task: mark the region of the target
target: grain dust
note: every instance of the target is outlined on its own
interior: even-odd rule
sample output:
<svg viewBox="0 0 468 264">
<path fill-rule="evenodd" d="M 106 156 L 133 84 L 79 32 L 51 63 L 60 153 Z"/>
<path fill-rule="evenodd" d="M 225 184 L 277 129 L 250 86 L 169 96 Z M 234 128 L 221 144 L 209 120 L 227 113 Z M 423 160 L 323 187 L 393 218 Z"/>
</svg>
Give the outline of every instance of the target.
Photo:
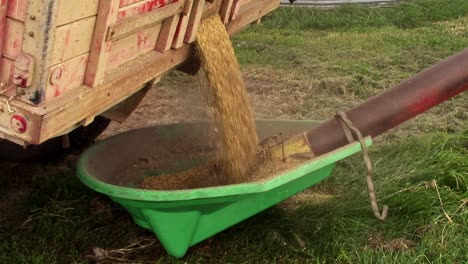
<svg viewBox="0 0 468 264">
<path fill-rule="evenodd" d="M 210 162 L 195 167 L 180 173 L 162 175 L 146 178 L 141 185 L 141 188 L 151 190 L 163 190 L 167 191 L 172 190 L 184 190 L 220 186 L 217 179 L 220 175 L 216 163 Z M 275 159 L 269 158 L 265 160 L 262 155 L 257 155 L 254 164 L 246 174 L 248 179 L 243 183 L 254 182 L 260 182 L 267 180 L 276 175 L 289 170 L 301 164 L 301 161 L 292 159 L 288 159 L 284 161 L 280 159 Z"/>
<path fill-rule="evenodd" d="M 214 16 L 203 21 L 199 29 L 197 37 L 197 49 L 202 62 L 202 66 L 208 82 L 208 100 L 213 109 L 213 115 L 219 147 L 218 156 L 220 175 L 225 175 L 224 179 L 218 179 L 224 184 L 232 184 L 247 181 L 247 173 L 252 166 L 255 158 L 258 142 L 252 112 L 243 80 L 242 74 L 227 31 L 219 16 Z"/>
<path fill-rule="evenodd" d="M 210 163 L 203 164 L 182 172 L 181 173 L 169 174 L 157 176 L 150 177 L 145 179 L 141 185 L 143 189 L 156 190 L 183 190 L 190 189 L 203 188 L 215 186 L 219 185 L 217 178 L 217 168 L 215 163 L 210 162 Z"/>
</svg>

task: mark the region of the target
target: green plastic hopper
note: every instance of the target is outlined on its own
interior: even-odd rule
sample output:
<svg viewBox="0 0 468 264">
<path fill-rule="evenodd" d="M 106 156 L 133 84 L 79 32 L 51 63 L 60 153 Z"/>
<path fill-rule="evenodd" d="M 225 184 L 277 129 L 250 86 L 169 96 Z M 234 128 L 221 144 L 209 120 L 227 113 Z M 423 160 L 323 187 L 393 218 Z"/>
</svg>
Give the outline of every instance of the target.
<svg viewBox="0 0 468 264">
<path fill-rule="evenodd" d="M 168 191 L 143 190 L 138 187 L 144 178 L 158 171 L 162 174 L 170 168 L 174 170 L 182 170 L 198 164 L 204 160 L 189 156 L 172 160 L 171 151 L 179 151 L 181 144 L 189 144 L 193 147 L 203 147 L 209 140 L 208 123 L 186 123 L 155 126 L 131 131 L 112 137 L 88 149 L 80 158 L 77 174 L 81 181 L 91 189 L 107 195 L 126 209 L 132 216 L 136 224 L 153 232 L 158 238 L 169 254 L 178 258 L 183 257 L 190 247 L 280 202 L 320 182 L 330 176 L 336 162 L 360 151 L 360 143 L 354 143 L 306 162 L 288 171 L 280 173 L 269 179 L 257 182 L 225 186 L 186 190 Z M 261 120 L 256 123 L 260 140 L 283 132 L 287 135 L 294 135 L 310 129 L 319 123 L 315 121 L 283 121 Z M 166 162 L 159 168 L 148 167 L 131 169 L 133 164 L 146 160 L 149 157 L 167 158 Z M 371 140 L 367 138 L 367 143 L 371 145 Z"/>
</svg>

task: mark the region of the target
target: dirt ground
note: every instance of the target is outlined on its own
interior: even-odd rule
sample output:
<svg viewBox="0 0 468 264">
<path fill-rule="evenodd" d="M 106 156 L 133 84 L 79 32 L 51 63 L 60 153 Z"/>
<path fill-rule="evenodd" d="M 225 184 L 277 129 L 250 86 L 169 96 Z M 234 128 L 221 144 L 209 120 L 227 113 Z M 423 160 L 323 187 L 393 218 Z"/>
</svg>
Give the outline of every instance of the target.
<svg viewBox="0 0 468 264">
<path fill-rule="evenodd" d="M 109 136 L 123 132 L 128 130 L 160 124 L 174 123 L 187 121 L 202 120 L 207 118 L 203 100 L 200 91 L 202 84 L 201 78 L 195 77 L 180 73 L 175 73 L 168 77 L 164 78 L 163 81 L 155 85 L 148 93 L 139 106 L 125 122 L 121 124 L 114 122 L 110 125 L 108 129 L 103 133 L 99 139 L 103 139 Z"/>
<path fill-rule="evenodd" d="M 302 91 L 307 85 L 316 86 L 322 89 L 332 88 L 337 91 L 347 84 L 342 80 L 326 80 L 314 85 L 301 80 L 295 80 L 293 76 L 282 76 L 277 72 L 266 69 L 249 72 L 244 71 L 244 76 L 255 118 L 260 119 L 312 119 L 321 120 L 332 117 L 338 102 L 330 102 L 336 100 L 346 108 L 350 107 L 359 101 L 359 99 L 345 96 L 342 100 L 332 96 L 317 103 L 317 107 L 313 107 L 310 112 L 304 113 L 298 110 L 303 106 L 304 95 Z M 208 119 L 209 115 L 206 108 L 206 103 L 202 95 L 202 89 L 206 89 L 204 81 L 200 75 L 192 76 L 176 72 L 164 78 L 150 90 L 139 106 L 127 120 L 121 124 L 113 122 L 101 136 L 99 140 L 128 130 L 160 124 L 174 123 Z M 322 97 L 318 92 L 317 97 Z"/>
</svg>

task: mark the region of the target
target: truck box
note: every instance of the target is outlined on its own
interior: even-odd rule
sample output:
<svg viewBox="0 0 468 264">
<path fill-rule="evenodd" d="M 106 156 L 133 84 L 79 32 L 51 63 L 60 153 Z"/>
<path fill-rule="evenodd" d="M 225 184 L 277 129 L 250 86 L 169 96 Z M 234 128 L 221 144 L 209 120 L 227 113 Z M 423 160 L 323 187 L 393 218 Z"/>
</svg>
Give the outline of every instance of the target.
<svg viewBox="0 0 468 264">
<path fill-rule="evenodd" d="M 15 142 L 22 145 L 41 144 L 49 139 L 68 134 L 78 127 L 90 125 L 97 115 L 121 122 L 133 111 L 144 96 L 147 87 L 158 82 L 163 75 L 173 70 L 194 62 L 194 43 L 200 21 L 212 15 L 219 13 L 230 34 L 234 34 L 278 7 L 281 0 L 0 0 L 0 96 L 0 138 Z"/>
</svg>

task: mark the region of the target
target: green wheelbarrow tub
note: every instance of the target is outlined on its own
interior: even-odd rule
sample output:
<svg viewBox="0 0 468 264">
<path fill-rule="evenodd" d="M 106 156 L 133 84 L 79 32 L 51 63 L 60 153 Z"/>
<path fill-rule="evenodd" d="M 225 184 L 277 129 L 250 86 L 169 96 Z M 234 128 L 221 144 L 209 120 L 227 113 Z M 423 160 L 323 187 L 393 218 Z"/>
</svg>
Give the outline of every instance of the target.
<svg viewBox="0 0 468 264">
<path fill-rule="evenodd" d="M 201 148 L 209 142 L 209 126 L 206 122 L 195 123 L 173 124 L 138 129 L 114 136 L 95 145 L 83 153 L 79 161 L 77 173 L 80 180 L 91 189 L 109 196 L 113 200 L 125 208 L 132 216 L 136 224 L 153 232 L 170 255 L 179 258 L 184 256 L 190 247 L 268 208 L 320 182 L 330 176 L 336 162 L 360 151 L 361 147 L 357 142 L 306 162 L 288 171 L 280 173 L 268 179 L 256 182 L 224 186 L 185 190 L 167 191 L 143 190 L 138 186 L 149 173 L 144 169 L 138 168 L 128 171 L 134 163 L 150 157 L 168 158 L 166 164 L 171 164 L 169 168 L 193 166 L 203 161 L 190 156 L 174 159 L 169 152 L 181 150 L 181 145 L 188 145 L 192 148 Z M 282 132 L 287 136 L 301 133 L 320 123 L 315 121 L 256 120 L 259 138 L 264 139 Z M 372 140 L 367 139 L 369 146 Z"/>
</svg>

